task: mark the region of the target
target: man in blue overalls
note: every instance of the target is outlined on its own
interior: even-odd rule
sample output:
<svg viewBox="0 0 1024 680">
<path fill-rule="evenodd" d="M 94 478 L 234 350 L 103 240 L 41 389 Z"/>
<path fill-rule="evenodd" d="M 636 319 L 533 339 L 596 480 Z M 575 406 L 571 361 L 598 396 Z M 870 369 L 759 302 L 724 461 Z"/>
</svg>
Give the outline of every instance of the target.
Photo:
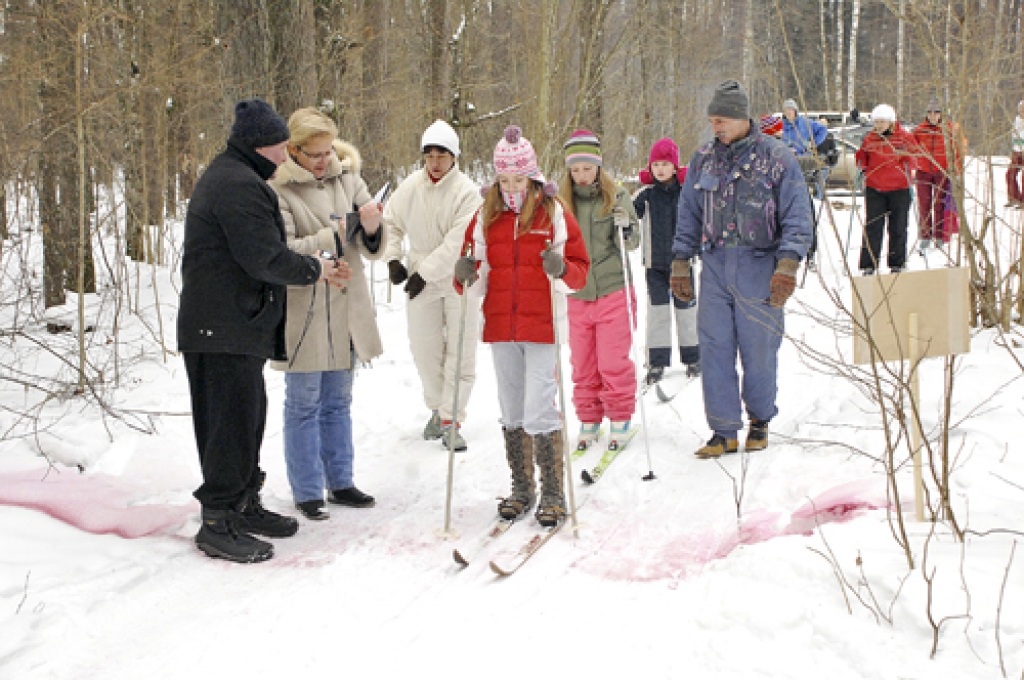
<svg viewBox="0 0 1024 680">
<path fill-rule="evenodd" d="M 765 449 L 769 422 L 777 413 L 777 357 L 784 331 L 783 307 L 796 285 L 795 275 L 812 239 L 812 209 L 801 168 L 792 151 L 783 142 L 762 134 L 750 119 L 748 96 L 740 84 L 730 79 L 718 85 L 707 111 L 716 139 L 700 148 L 692 157 L 679 202 L 671 281 L 672 292 L 686 303 L 695 297 L 689 259 L 700 253 L 702 261 L 698 324 L 705 412 L 713 437 L 695 453 L 701 459 L 738 451 L 738 432 L 743 426 L 740 383 L 736 365 L 738 355 L 743 367 L 742 400 L 749 418 L 746 451 Z"/>
</svg>

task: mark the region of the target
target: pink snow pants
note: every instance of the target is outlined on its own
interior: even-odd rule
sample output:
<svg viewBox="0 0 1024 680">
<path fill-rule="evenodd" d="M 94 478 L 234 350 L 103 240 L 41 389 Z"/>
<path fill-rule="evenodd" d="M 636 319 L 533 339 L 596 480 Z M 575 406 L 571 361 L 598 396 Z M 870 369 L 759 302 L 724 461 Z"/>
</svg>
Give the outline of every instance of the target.
<svg viewBox="0 0 1024 680">
<path fill-rule="evenodd" d="M 585 301 L 568 297 L 569 339 L 574 387 L 573 400 L 578 420 L 585 423 L 599 423 L 605 418 L 614 421 L 630 420 L 634 412 L 637 383 L 635 366 L 630 357 L 631 341 L 630 322 L 625 296 L 627 290 L 621 289 L 593 301 Z M 636 309 L 635 292 L 629 287 L 634 313 Z"/>
</svg>

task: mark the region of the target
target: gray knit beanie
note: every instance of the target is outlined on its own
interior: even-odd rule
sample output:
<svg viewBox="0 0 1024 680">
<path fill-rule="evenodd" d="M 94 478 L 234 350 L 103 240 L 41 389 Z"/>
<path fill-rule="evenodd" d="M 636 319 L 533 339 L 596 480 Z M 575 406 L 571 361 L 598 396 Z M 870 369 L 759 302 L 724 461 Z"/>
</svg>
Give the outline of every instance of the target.
<svg viewBox="0 0 1024 680">
<path fill-rule="evenodd" d="M 235 107 L 235 119 L 231 131 L 231 137 L 255 149 L 276 145 L 289 139 L 290 133 L 286 121 L 265 101 L 258 99 L 239 101 Z"/>
<path fill-rule="evenodd" d="M 740 83 L 734 80 L 726 80 L 718 85 L 708 106 L 707 115 L 727 118 L 744 120 L 749 119 L 749 102 L 747 94 Z"/>
<path fill-rule="evenodd" d="M 799 112 L 799 107 L 794 99 L 791 98 L 784 101 L 782 105 L 783 112 L 788 108 L 792 108 L 794 111 Z"/>
<path fill-rule="evenodd" d="M 929 101 L 927 107 L 927 112 L 941 112 L 942 110 L 940 102 L 937 97 L 932 97 Z"/>
</svg>

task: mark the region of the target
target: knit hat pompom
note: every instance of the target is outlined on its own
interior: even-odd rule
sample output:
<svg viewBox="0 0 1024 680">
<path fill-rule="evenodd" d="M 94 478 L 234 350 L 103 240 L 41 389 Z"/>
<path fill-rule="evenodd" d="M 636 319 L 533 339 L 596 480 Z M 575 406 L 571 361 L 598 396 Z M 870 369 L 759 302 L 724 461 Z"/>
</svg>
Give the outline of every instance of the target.
<svg viewBox="0 0 1024 680">
<path fill-rule="evenodd" d="M 566 166 L 569 167 L 578 162 L 587 162 L 599 167 L 603 165 L 600 141 L 594 133 L 585 129 L 574 131 L 563 147 L 566 154 Z"/>
<path fill-rule="evenodd" d="M 235 118 L 231 131 L 231 136 L 254 149 L 276 145 L 288 140 L 290 135 L 287 123 L 273 108 L 269 103 L 259 99 L 252 99 L 238 102 L 235 107 Z"/>
<path fill-rule="evenodd" d="M 542 188 L 544 194 L 549 197 L 553 197 L 557 196 L 559 189 L 558 184 L 553 181 L 545 181 Z"/>
<path fill-rule="evenodd" d="M 502 138 L 495 147 L 493 158 L 495 169 L 498 174 L 522 175 L 542 183 L 546 181 L 539 167 L 535 150 L 529 140 L 522 136 L 521 128 L 515 125 L 510 125 L 506 129 Z"/>
</svg>

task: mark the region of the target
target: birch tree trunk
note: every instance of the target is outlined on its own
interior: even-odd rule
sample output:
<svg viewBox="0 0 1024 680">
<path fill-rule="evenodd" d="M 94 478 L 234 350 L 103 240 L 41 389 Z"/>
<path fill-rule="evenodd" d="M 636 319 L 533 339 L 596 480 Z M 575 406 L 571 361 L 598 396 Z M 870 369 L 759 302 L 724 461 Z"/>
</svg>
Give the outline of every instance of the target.
<svg viewBox="0 0 1024 680">
<path fill-rule="evenodd" d="M 823 76 L 824 102 L 827 109 L 831 104 L 832 100 L 830 95 L 829 82 L 829 69 L 828 48 L 826 32 L 826 17 L 825 0 L 819 0 L 819 19 L 820 41 L 822 60 Z"/>
<path fill-rule="evenodd" d="M 836 41 L 834 82 L 835 84 L 835 98 L 836 108 L 842 108 L 843 78 L 844 47 L 845 41 L 844 31 L 845 25 L 844 4 L 844 0 L 835 0 L 836 5 L 835 18 Z"/>
<path fill-rule="evenodd" d="M 847 79 L 847 108 L 852 110 L 855 106 L 855 93 L 857 62 L 857 48 L 858 32 L 861 4 L 861 0 L 853 0 L 850 32 L 849 65 Z"/>
<path fill-rule="evenodd" d="M 904 97 L 905 71 L 904 65 L 905 61 L 905 24 L 906 0 L 900 0 L 899 5 L 897 49 L 896 55 L 897 81 L 897 111 L 903 111 Z"/>
</svg>

